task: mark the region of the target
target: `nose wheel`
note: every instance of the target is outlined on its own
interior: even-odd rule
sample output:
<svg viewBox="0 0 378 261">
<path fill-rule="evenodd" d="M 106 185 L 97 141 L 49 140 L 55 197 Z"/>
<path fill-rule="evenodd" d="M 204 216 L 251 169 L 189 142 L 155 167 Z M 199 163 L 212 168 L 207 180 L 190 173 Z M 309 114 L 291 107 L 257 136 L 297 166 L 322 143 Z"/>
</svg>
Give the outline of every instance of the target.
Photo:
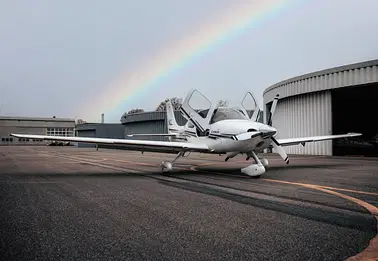
<svg viewBox="0 0 378 261">
<path fill-rule="evenodd" d="M 253 164 L 241 169 L 241 172 L 249 176 L 256 178 L 260 178 L 262 174 L 264 174 L 266 170 L 263 164 L 257 156 L 255 152 L 253 151 L 251 151 L 248 156 L 253 158 L 255 160 L 256 164 Z"/>
</svg>

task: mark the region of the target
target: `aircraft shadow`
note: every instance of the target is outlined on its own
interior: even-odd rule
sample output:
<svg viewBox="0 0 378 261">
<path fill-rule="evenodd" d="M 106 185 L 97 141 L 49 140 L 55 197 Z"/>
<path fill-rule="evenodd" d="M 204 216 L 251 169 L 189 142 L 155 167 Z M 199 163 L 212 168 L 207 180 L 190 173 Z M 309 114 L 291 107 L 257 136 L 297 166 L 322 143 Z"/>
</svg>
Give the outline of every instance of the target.
<svg viewBox="0 0 378 261">
<path fill-rule="evenodd" d="M 203 167 L 198 167 L 196 171 L 186 170 L 181 170 L 175 169 L 171 172 L 167 174 L 163 173 L 159 170 L 154 171 L 140 170 L 139 169 L 137 173 L 132 171 L 128 172 L 115 172 L 110 171 L 102 172 L 98 172 L 76 171 L 63 173 L 59 172 L 48 172 L 44 173 L 38 172 L 34 173 L 26 172 L 10 172 L 2 173 L 0 177 L 5 175 L 12 177 L 26 177 L 57 178 L 65 178 L 70 177 L 74 178 L 87 177 L 121 177 L 125 178 L 130 177 L 157 176 L 172 175 L 176 176 L 189 175 L 202 175 L 209 176 L 224 175 L 231 176 L 237 178 L 250 179 L 254 177 L 247 176 L 241 173 L 240 170 L 243 166 L 237 167 L 231 167 L 205 166 Z M 270 174 L 270 171 L 284 170 L 297 169 L 320 169 L 338 167 L 342 166 L 345 167 L 345 164 L 320 164 L 292 165 L 272 166 L 268 166 L 266 174 Z"/>
</svg>

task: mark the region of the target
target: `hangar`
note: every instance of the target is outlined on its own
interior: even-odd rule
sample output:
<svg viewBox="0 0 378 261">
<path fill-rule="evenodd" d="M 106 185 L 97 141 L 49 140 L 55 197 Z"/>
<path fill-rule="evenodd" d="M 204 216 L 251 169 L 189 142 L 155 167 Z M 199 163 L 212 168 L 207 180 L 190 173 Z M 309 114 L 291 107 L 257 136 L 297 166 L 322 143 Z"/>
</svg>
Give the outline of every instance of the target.
<svg viewBox="0 0 378 261">
<path fill-rule="evenodd" d="M 378 129 L 374 119 L 378 111 L 376 105 L 378 94 L 378 59 L 333 68 L 315 72 L 288 79 L 268 87 L 263 93 L 264 111 L 270 111 L 273 99 L 278 94 L 280 98 L 271 124 L 278 129 L 278 138 L 285 138 L 322 135 L 338 134 L 350 132 L 360 132 L 363 136 L 347 140 L 324 141 L 289 147 L 286 148 L 287 153 L 294 154 L 329 155 L 341 156 L 346 155 L 378 156 Z"/>
<path fill-rule="evenodd" d="M 76 126 L 76 136 L 81 137 L 113 138 L 128 139 L 157 140 L 167 140 L 167 137 L 147 137 L 128 137 L 127 134 L 142 134 L 167 133 L 167 120 L 165 111 L 148 111 L 150 112 L 145 112 L 129 114 L 125 113 L 120 119 L 121 123 L 89 123 L 81 124 Z M 179 111 L 175 111 L 176 122 L 181 125 L 185 125 L 186 120 Z M 78 143 L 78 147 L 96 147 L 96 144 L 82 143 Z M 99 148 L 113 148 L 122 149 L 121 147 L 108 145 L 99 145 Z"/>
<path fill-rule="evenodd" d="M 121 118 L 121 122 L 125 129 L 125 137 L 128 138 L 127 135 L 130 134 L 149 134 L 158 133 L 156 134 L 168 133 L 167 125 L 167 116 L 165 111 L 148 111 L 150 112 L 145 112 L 129 114 L 125 113 Z M 188 121 L 181 115 L 180 111 L 176 111 L 174 112 L 176 120 L 179 125 L 184 125 Z M 137 139 L 150 140 L 167 140 L 167 137 L 137 137 Z"/>
<path fill-rule="evenodd" d="M 116 138 L 121 139 L 125 138 L 124 126 L 118 123 L 85 123 L 76 125 L 75 133 L 77 137 L 86 137 L 107 138 Z M 77 143 L 77 147 L 89 147 L 93 148 L 97 146 L 92 143 Z M 107 148 L 112 148 L 116 146 L 102 145 L 98 147 Z"/>
</svg>

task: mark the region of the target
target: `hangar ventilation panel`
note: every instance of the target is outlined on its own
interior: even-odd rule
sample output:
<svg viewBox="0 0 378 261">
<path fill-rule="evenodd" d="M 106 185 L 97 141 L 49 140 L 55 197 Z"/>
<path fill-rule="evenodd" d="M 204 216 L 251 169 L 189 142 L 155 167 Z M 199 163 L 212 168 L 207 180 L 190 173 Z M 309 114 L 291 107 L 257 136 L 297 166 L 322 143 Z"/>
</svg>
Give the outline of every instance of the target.
<svg viewBox="0 0 378 261">
<path fill-rule="evenodd" d="M 279 100 L 277 106 L 276 111 L 273 117 L 272 122 L 273 127 L 277 128 L 278 133 L 276 138 L 289 138 L 313 136 L 324 135 L 332 135 L 332 130 L 331 91 L 325 91 L 323 92 L 319 92 L 291 97 Z M 322 142 L 306 143 L 304 148 L 302 145 L 297 145 L 285 147 L 286 152 L 289 154 L 299 154 L 322 155 L 332 155 L 332 141 L 320 141 Z"/>
</svg>

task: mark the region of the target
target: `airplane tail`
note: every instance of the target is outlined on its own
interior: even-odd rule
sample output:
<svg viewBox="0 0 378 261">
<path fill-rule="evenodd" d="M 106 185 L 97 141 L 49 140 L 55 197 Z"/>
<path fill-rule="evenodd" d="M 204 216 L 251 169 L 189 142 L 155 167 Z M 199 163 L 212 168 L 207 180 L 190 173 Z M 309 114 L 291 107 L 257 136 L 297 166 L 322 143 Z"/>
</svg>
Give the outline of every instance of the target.
<svg viewBox="0 0 378 261">
<path fill-rule="evenodd" d="M 168 139 L 172 141 L 180 140 L 184 140 L 186 139 L 181 136 L 183 135 L 185 126 L 181 126 L 177 124 L 174 114 L 173 106 L 172 105 L 170 101 L 167 101 L 166 104 L 167 121 L 167 125 L 168 133 L 163 133 L 143 134 L 145 133 L 139 134 L 129 134 L 126 136 L 131 137 L 168 137 Z"/>
<path fill-rule="evenodd" d="M 178 125 L 175 117 L 173 107 L 170 101 L 167 101 L 166 104 L 167 121 L 167 125 L 168 133 L 171 134 L 179 134 L 184 130 L 184 126 L 182 126 Z"/>
</svg>

